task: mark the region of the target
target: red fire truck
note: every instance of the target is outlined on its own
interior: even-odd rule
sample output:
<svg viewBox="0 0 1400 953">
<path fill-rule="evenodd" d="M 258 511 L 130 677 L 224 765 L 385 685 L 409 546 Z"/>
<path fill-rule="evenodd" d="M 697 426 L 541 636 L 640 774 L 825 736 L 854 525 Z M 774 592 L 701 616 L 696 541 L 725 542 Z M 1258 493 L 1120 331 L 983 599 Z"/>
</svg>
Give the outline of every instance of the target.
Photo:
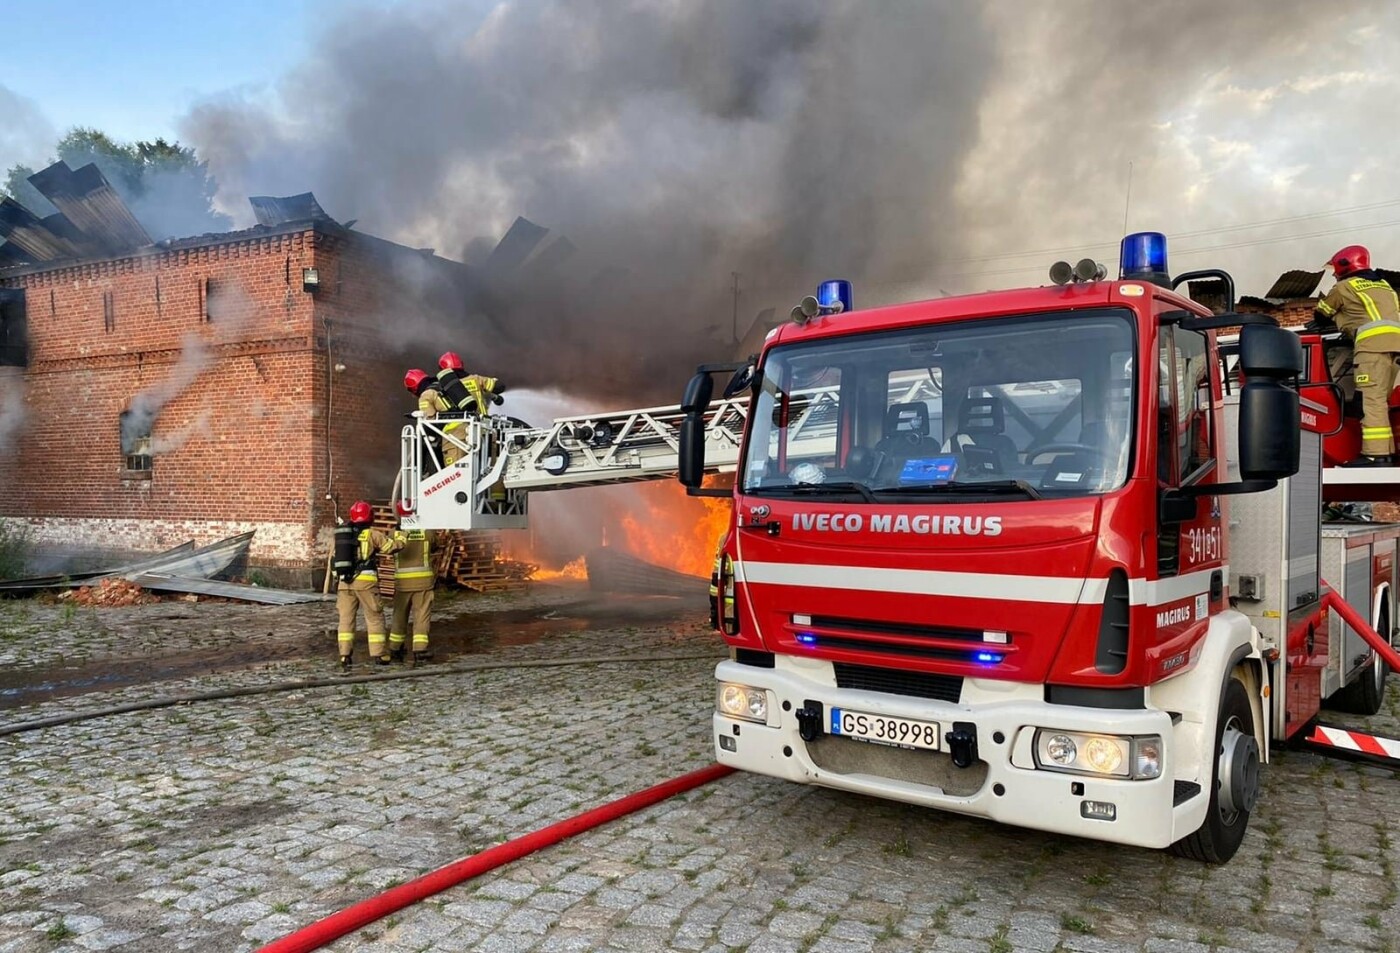
<svg viewBox="0 0 1400 953">
<path fill-rule="evenodd" d="M 704 414 L 722 365 L 703 366 L 687 388 L 680 439 L 680 479 L 694 493 L 733 496 L 733 516 L 716 561 L 711 612 L 731 655 L 719 665 L 714 731 L 718 760 L 744 770 L 1057 832 L 1226 862 L 1240 846 L 1272 745 L 1300 735 L 1324 701 L 1362 712 L 1378 709 L 1387 669 L 1374 627 L 1390 638 L 1397 527 L 1322 524 L 1322 441 L 1342 424 L 1342 396 L 1327 379 L 1318 339 L 1279 329 L 1269 317 L 1233 313 L 1233 282 L 1218 269 L 1168 277 L 1164 237 L 1144 232 L 1124 239 L 1120 280 L 1109 280 L 1093 261 L 1052 267 L 1053 285 L 854 311 L 848 282 L 825 282 L 729 381 L 724 396 L 752 393 L 733 491 L 704 489 Z M 1207 277 L 1227 288 L 1227 313 L 1217 315 L 1174 289 Z M 1326 581 L 1336 585 L 1359 629 L 1327 611 Z M 1238 328 L 1238 339 L 1225 347 L 1217 334 Z"/>
</svg>

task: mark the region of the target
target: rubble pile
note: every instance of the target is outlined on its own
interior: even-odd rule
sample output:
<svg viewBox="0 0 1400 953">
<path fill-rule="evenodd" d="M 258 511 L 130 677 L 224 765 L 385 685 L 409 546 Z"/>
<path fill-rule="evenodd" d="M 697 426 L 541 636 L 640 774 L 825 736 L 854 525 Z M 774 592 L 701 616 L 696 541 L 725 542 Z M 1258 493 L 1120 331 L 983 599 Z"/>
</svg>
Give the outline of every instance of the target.
<svg viewBox="0 0 1400 953">
<path fill-rule="evenodd" d="M 80 587 L 74 590 L 70 590 L 61 597 L 80 605 L 91 606 L 125 606 L 151 604 L 160 601 L 160 597 L 133 582 L 119 578 L 103 578 L 93 585 Z"/>
</svg>

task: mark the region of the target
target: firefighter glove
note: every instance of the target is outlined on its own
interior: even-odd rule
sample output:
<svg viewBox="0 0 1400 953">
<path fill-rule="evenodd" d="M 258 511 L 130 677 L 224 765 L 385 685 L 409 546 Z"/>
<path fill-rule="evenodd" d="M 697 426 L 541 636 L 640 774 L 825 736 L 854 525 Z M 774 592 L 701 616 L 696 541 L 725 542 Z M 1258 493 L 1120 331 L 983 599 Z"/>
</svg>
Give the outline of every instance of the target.
<svg viewBox="0 0 1400 953">
<path fill-rule="evenodd" d="M 503 398 L 498 394 L 491 394 L 491 402 L 496 405 L 500 405 L 503 404 Z"/>
<path fill-rule="evenodd" d="M 1311 320 L 1303 326 L 1303 331 L 1314 332 L 1329 332 L 1337 330 L 1337 326 L 1333 317 L 1319 310 L 1315 310 Z"/>
</svg>

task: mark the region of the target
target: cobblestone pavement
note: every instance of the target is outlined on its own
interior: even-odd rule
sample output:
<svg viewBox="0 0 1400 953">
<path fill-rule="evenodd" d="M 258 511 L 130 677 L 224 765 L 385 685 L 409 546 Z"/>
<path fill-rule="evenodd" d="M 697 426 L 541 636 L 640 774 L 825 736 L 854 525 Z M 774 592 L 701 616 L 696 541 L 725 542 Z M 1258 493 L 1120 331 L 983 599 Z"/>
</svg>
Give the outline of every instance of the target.
<svg viewBox="0 0 1400 953">
<path fill-rule="evenodd" d="M 106 717 L 0 738 L 0 950 L 249 950 L 401 881 L 594 805 L 711 762 L 712 660 L 493 670 L 268 694 Z M 1288 751 L 1267 769 L 1263 800 L 1240 855 L 1219 869 L 1165 855 L 1050 836 L 755 776 L 733 775 L 461 885 L 336 942 L 335 951 L 926 951 L 1339 951 L 1392 949 L 1400 930 L 1396 875 L 1400 780 L 1390 772 Z M 177 603 L 73 613 L 60 606 L 0 602 L 0 724 L 196 689 L 326 674 L 333 654 L 329 606 L 275 608 Z M 720 653 L 692 607 L 644 601 L 602 611 L 579 591 L 559 587 L 521 598 L 448 604 L 443 643 L 494 660 L 632 653 Z M 120 669 L 133 659 L 145 661 L 153 682 L 91 683 L 93 670 Z M 1372 730 L 1400 736 L 1400 688 L 1394 687 Z M 184 654 L 215 660 L 204 667 L 176 664 Z"/>
</svg>

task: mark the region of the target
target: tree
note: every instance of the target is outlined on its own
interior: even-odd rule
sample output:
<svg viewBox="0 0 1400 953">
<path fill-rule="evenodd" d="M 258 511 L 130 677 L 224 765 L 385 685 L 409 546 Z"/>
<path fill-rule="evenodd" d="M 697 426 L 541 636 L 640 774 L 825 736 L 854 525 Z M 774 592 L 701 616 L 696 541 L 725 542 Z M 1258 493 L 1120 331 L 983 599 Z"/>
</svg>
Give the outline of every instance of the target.
<svg viewBox="0 0 1400 953">
<path fill-rule="evenodd" d="M 161 138 L 126 143 L 115 140 L 100 130 L 75 126 L 55 144 L 56 158 L 76 169 L 93 162 L 142 224 L 157 239 L 228 229 L 230 221 L 212 208 L 217 185 L 193 149 Z M 3 190 L 37 215 L 44 216 L 56 211 L 27 180 L 34 170 L 17 164 L 8 171 Z"/>
</svg>

